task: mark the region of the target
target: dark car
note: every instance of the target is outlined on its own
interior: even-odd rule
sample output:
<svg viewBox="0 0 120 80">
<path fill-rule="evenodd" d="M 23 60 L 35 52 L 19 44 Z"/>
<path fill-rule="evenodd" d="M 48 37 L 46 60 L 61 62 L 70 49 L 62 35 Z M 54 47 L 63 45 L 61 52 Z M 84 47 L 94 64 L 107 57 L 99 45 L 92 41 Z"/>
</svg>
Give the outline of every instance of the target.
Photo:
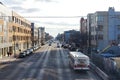
<svg viewBox="0 0 120 80">
<path fill-rule="evenodd" d="M 77 52 L 83 52 L 83 50 L 81 49 L 76 49 Z"/>
<path fill-rule="evenodd" d="M 33 49 L 31 48 L 26 50 L 30 51 L 29 52 L 31 55 L 33 53 Z"/>
<path fill-rule="evenodd" d="M 57 48 L 60 48 L 60 45 L 57 45 Z"/>
<path fill-rule="evenodd" d="M 72 47 L 68 50 L 72 51 L 76 51 L 76 47 Z"/>
<path fill-rule="evenodd" d="M 51 43 L 49 43 L 49 46 L 51 46 Z"/>
<path fill-rule="evenodd" d="M 22 58 L 26 56 L 26 52 L 24 51 L 20 53 L 19 54 L 19 58 Z"/>
<path fill-rule="evenodd" d="M 57 42 L 57 48 L 61 47 L 60 46 L 59 42 L 58 44 Z"/>
</svg>

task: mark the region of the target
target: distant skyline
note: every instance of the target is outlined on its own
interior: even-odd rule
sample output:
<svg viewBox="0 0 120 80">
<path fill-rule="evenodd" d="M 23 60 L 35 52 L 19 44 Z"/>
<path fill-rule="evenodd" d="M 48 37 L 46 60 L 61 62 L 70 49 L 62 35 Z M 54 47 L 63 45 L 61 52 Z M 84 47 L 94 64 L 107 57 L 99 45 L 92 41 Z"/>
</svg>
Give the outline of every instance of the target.
<svg viewBox="0 0 120 80">
<path fill-rule="evenodd" d="M 110 7 L 114 7 L 115 9 L 115 11 L 120 11 L 120 0 L 1 0 L 2 3 L 9 8 L 16 12 L 22 16 L 23 16 L 28 20 L 35 23 L 36 24 L 41 27 L 45 27 L 45 31 L 51 35 L 53 35 L 55 37 L 58 33 L 62 33 L 63 31 L 75 29 L 73 30 L 79 30 L 80 26 L 80 18 L 83 17 L 87 16 L 88 13 L 95 13 L 97 11 L 108 11 L 109 6 Z M 64 18 L 65 17 L 67 18 Z"/>
</svg>

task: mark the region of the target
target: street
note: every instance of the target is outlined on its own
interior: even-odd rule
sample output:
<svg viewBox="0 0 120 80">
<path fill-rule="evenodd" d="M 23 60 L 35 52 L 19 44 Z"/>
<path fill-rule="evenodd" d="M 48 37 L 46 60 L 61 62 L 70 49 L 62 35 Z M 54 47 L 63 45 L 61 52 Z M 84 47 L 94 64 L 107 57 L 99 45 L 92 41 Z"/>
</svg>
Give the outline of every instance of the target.
<svg viewBox="0 0 120 80">
<path fill-rule="evenodd" d="M 7 62 L 2 64 L 0 64 L 0 80 L 101 80 L 94 71 L 75 71 L 69 66 L 68 59 L 68 51 L 64 49 L 60 48 L 57 48 L 56 43 L 54 43 L 50 46 L 47 45 L 49 44 L 47 44 L 43 46 L 39 49 L 33 54 L 24 58 L 18 58 L 15 60 L 11 62 Z"/>
</svg>

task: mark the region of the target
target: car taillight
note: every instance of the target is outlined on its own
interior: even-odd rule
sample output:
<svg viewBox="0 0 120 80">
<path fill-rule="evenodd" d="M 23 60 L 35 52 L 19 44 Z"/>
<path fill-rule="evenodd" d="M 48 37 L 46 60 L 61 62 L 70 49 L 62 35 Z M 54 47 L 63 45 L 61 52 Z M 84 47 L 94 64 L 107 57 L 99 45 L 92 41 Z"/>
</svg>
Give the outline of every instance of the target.
<svg viewBox="0 0 120 80">
<path fill-rule="evenodd" d="M 90 65 L 87 66 L 90 67 Z"/>
<path fill-rule="evenodd" d="M 74 65 L 74 67 L 77 67 L 77 65 Z"/>
</svg>

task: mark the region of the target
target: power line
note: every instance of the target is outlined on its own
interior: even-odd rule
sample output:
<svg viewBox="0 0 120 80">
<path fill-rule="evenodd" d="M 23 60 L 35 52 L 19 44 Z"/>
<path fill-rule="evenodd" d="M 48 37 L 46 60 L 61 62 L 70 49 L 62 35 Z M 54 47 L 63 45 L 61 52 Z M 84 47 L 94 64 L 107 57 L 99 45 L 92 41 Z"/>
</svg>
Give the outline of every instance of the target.
<svg viewBox="0 0 120 80">
<path fill-rule="evenodd" d="M 76 18 L 87 17 L 85 16 L 24 16 L 22 17 L 29 18 Z"/>
<path fill-rule="evenodd" d="M 61 28 L 56 28 L 59 29 L 79 29 L 79 25 L 78 28 L 65 28 L 67 27 Z M 51 28 L 45 27 L 45 29 L 57 29 L 55 28 Z"/>
<path fill-rule="evenodd" d="M 17 17 L 21 17 L 24 18 L 22 17 L 27 18 L 77 18 L 86 17 L 88 16 L 14 16 Z M 0 16 L 3 17 L 13 17 L 11 16 Z"/>
</svg>

